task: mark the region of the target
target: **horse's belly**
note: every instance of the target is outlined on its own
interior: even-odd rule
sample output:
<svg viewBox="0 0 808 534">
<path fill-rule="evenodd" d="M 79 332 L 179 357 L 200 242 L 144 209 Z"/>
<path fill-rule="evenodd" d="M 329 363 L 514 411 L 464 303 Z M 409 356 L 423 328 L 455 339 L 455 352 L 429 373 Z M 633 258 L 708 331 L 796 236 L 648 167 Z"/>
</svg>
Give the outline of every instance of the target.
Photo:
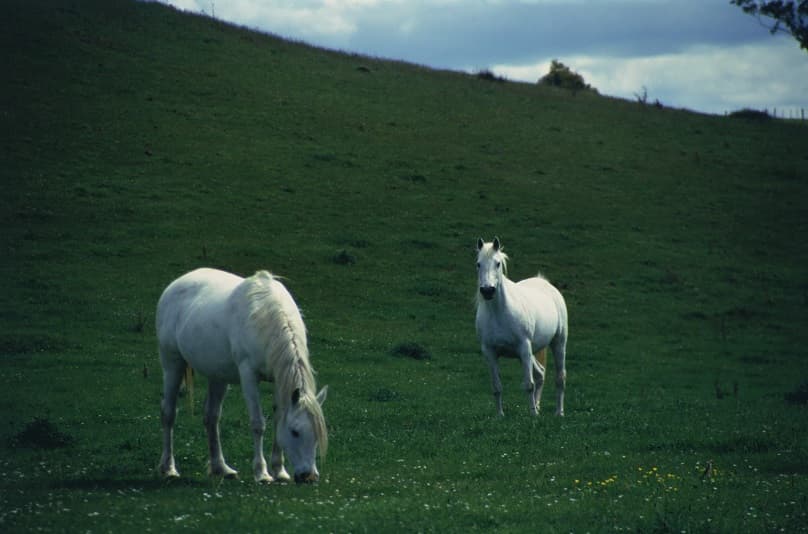
<svg viewBox="0 0 808 534">
<path fill-rule="evenodd" d="M 240 378 L 236 365 L 222 365 L 220 362 L 217 366 L 216 362 L 199 362 L 195 365 L 193 362 L 189 362 L 192 368 L 209 379 L 214 379 L 232 384 L 240 384 Z"/>
<path fill-rule="evenodd" d="M 499 358 L 521 358 L 521 351 L 526 341 L 530 341 L 531 349 L 533 353 L 537 352 L 548 345 L 553 336 L 551 332 L 546 329 L 542 330 L 540 325 L 536 325 L 532 332 L 527 328 L 522 332 L 504 329 L 492 328 L 481 333 L 481 342 L 486 345 L 492 348 Z"/>
<path fill-rule="evenodd" d="M 182 356 L 194 370 L 207 377 L 225 381 L 231 383 L 239 383 L 239 377 L 238 368 L 234 359 L 231 355 L 231 349 L 229 341 L 224 329 L 214 324 L 196 323 L 194 327 L 188 326 L 181 331 L 178 341 L 179 351 Z"/>
<path fill-rule="evenodd" d="M 499 358 L 512 358 L 516 359 L 520 358 L 520 356 L 514 345 L 495 345 L 494 350 L 496 354 Z"/>
</svg>

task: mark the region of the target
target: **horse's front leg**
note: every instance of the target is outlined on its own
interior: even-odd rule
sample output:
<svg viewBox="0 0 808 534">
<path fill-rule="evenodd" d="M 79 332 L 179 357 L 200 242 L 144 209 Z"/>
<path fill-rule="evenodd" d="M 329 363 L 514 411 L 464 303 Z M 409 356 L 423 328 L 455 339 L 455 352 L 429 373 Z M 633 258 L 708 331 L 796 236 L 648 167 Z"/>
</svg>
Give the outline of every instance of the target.
<svg viewBox="0 0 808 534">
<path fill-rule="evenodd" d="M 502 417 L 504 414 L 502 400 L 502 386 L 500 378 L 497 355 L 493 349 L 483 344 L 482 351 L 489 366 L 492 382 L 492 388 L 498 416 Z"/>
<path fill-rule="evenodd" d="M 273 436 L 273 442 L 270 462 L 271 464 L 272 475 L 276 480 L 284 482 L 290 481 L 291 477 L 285 469 L 284 464 L 284 458 L 283 451 L 277 441 L 277 425 L 276 430 Z"/>
<path fill-rule="evenodd" d="M 261 409 L 258 377 L 251 369 L 240 370 L 240 375 L 241 385 L 249 415 L 253 438 L 254 448 L 253 469 L 256 482 L 264 482 L 269 483 L 273 481 L 267 470 L 267 466 L 263 450 L 263 436 L 266 427 L 266 423 Z"/>
<path fill-rule="evenodd" d="M 209 450 L 209 474 L 213 476 L 219 476 L 227 478 L 233 478 L 237 477 L 237 471 L 227 465 L 223 456 L 220 439 L 219 424 L 223 402 L 227 389 L 227 384 L 210 379 L 209 381 L 208 394 L 205 403 L 204 425 L 207 431 Z"/>
</svg>

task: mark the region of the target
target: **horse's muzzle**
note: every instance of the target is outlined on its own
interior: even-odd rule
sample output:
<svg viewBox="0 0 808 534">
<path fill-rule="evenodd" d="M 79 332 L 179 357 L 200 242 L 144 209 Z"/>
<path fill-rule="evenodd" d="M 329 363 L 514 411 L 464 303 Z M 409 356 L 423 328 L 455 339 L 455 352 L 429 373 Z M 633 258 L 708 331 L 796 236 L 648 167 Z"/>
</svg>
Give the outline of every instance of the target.
<svg viewBox="0 0 808 534">
<path fill-rule="evenodd" d="M 301 483 L 311 483 L 318 482 L 320 476 L 315 472 L 306 472 L 302 473 L 295 473 L 294 478 L 296 483 L 300 484 Z"/>
<path fill-rule="evenodd" d="M 494 297 L 496 290 L 496 288 L 492 286 L 484 286 L 480 287 L 480 293 L 484 299 L 489 300 L 490 300 Z"/>
</svg>

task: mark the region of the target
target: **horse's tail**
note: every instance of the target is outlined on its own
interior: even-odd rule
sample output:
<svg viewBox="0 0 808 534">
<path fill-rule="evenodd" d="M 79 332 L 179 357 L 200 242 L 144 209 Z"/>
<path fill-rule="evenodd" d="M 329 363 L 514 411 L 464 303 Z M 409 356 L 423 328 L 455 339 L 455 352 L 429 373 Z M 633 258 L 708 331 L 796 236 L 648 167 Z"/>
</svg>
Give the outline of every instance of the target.
<svg viewBox="0 0 808 534">
<path fill-rule="evenodd" d="M 190 412 L 193 417 L 194 414 L 194 394 L 193 396 L 194 388 L 194 373 L 193 369 L 190 365 L 186 365 L 183 379 L 186 387 L 186 392 L 188 397 L 189 405 Z"/>
</svg>

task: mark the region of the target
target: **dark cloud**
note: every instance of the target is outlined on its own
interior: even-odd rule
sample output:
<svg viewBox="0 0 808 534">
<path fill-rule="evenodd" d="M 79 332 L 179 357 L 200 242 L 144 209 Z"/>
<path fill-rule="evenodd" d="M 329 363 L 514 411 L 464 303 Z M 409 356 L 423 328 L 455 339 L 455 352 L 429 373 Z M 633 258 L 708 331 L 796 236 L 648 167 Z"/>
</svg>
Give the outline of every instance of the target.
<svg viewBox="0 0 808 534">
<path fill-rule="evenodd" d="M 681 1 L 651 1 L 579 2 L 495 5 L 456 3 L 411 9 L 381 4 L 357 13 L 357 31 L 344 42 L 333 43 L 356 52 L 411 61 L 437 67 L 458 68 L 468 67 L 471 63 L 481 66 L 490 64 L 527 62 L 543 57 L 560 57 L 576 54 L 596 54 L 602 56 L 647 56 L 679 52 L 691 46 L 703 44 L 728 45 L 765 39 L 769 36 L 752 18 L 727 2 Z"/>
</svg>

